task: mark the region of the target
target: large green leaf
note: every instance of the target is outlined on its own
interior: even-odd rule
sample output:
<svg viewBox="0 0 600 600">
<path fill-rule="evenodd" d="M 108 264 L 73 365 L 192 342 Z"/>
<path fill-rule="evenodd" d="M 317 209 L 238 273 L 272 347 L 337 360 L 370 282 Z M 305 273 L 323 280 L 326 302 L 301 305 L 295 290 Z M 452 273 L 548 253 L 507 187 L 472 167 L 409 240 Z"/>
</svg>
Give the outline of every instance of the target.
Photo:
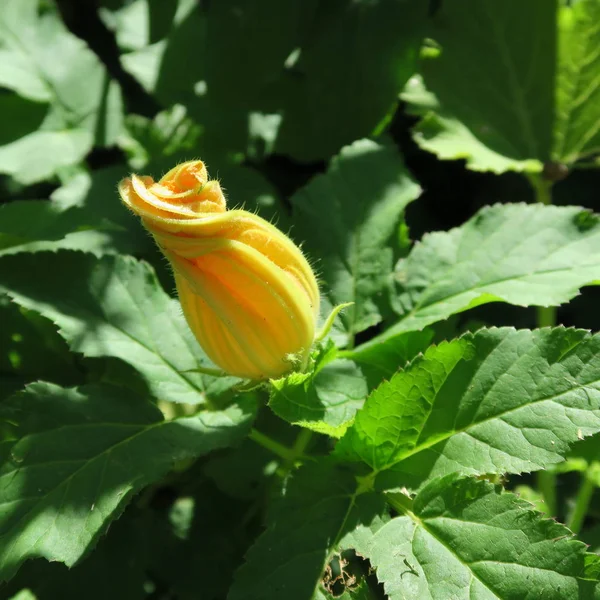
<svg viewBox="0 0 600 600">
<path fill-rule="evenodd" d="M 373 389 L 385 379 L 390 377 L 420 353 L 425 351 L 433 339 L 434 333 L 429 327 L 420 331 L 412 331 L 373 343 L 364 344 L 355 349 L 341 352 L 341 356 L 350 359 L 359 365 L 361 370 L 366 377 L 369 389 Z"/>
<path fill-rule="evenodd" d="M 282 118 L 274 146 L 276 152 L 290 155 L 298 160 L 307 161 L 327 158 L 355 139 L 375 134 L 393 115 L 396 108 L 398 94 L 410 76 L 415 72 L 427 13 L 427 3 L 402 0 L 383 2 L 372 2 L 368 0 L 331 0 L 325 3 L 314 3 L 315 9 L 297 46 L 281 73 L 281 82 L 273 88 L 281 90 L 281 106 L 277 106 L 274 114 Z"/>
<path fill-rule="evenodd" d="M 91 554 L 69 569 L 62 563 L 38 559 L 25 563 L 14 578 L 0 588 L 3 600 L 20 589 L 27 588 L 34 593 L 37 600 L 148 600 L 149 589 L 159 589 L 162 595 L 169 595 L 178 600 L 198 600 L 199 594 L 203 600 L 224 600 L 234 572 L 243 559 L 243 553 L 256 535 L 254 524 L 248 521 L 240 503 L 224 496 L 202 476 L 198 464 L 178 473 L 176 469 L 156 485 L 149 486 L 126 509 L 124 514 L 112 523 Z M 244 451 L 236 447 L 224 451 L 238 454 Z M 213 452 L 218 457 L 222 452 Z"/>
<path fill-rule="evenodd" d="M 116 183 L 130 172 L 124 164 L 91 171 L 77 170 L 65 177 L 65 183 L 51 194 L 51 200 L 30 200 L 16 201 L 0 206 L 0 255 L 49 250 L 70 249 L 90 252 L 96 255 L 122 253 L 152 257 L 156 252 L 156 246 L 139 221 L 120 201 L 116 188 Z M 225 188 L 230 208 L 243 207 L 251 211 L 257 211 L 265 218 L 286 222 L 280 216 L 281 207 L 274 189 L 259 172 L 246 167 L 224 163 L 214 170 Z M 158 125 L 141 118 L 136 120 L 141 128 L 143 122 L 147 129 L 137 142 L 139 155 L 152 157 L 151 163 L 143 166 L 141 171 L 158 177 L 178 162 L 172 153 L 183 150 L 177 140 L 170 139 L 174 147 L 167 151 L 163 143 L 168 141 L 161 136 L 169 131 L 157 131 Z M 141 140 L 146 144 L 141 148 Z"/>
<path fill-rule="evenodd" d="M 78 227 L 62 241 L 53 243 L 54 247 L 64 244 L 77 245 L 83 250 L 91 251 L 97 254 L 117 252 L 139 256 L 148 256 L 155 248 L 155 243 L 141 224 L 139 218 L 125 208 L 120 199 L 116 187 L 119 181 L 130 174 L 131 170 L 124 163 L 91 171 L 83 169 L 74 169 L 62 177 L 64 184 L 53 192 L 50 198 L 57 212 L 73 209 L 80 209 L 71 213 L 78 218 L 72 223 Z M 79 231 L 79 227 L 85 230 L 94 227 L 93 236 Z M 100 233 L 95 232 L 100 228 Z"/>
<path fill-rule="evenodd" d="M 92 252 L 96 254 L 113 253 L 118 249 L 114 246 L 115 236 L 121 234 L 123 238 L 127 235 L 123 227 L 76 207 L 64 210 L 57 202 L 41 200 L 14 201 L 0 207 L 0 255 L 12 254 L 22 252 L 37 252 L 45 250 L 72 249 Z"/>
<path fill-rule="evenodd" d="M 4 139 L 0 151 L 0 172 L 9 174 L 24 183 L 35 182 L 53 175 L 59 168 L 80 162 L 93 145 L 113 145 L 122 127 L 122 101 L 118 85 L 110 79 L 108 73 L 96 56 L 84 43 L 66 30 L 54 7 L 47 7 L 43 14 L 39 14 L 38 0 L 4 0 L 0 6 L 0 84 L 25 98 L 48 104 L 48 110 L 39 130 L 31 129 L 25 136 L 10 142 Z"/>
<path fill-rule="evenodd" d="M 347 302 L 354 302 L 353 306 L 345 309 L 339 320 L 343 325 L 342 337 L 351 346 L 357 333 L 380 322 L 389 303 L 393 265 L 398 246 L 398 231 L 406 206 L 419 195 L 420 189 L 407 172 L 397 151 L 367 140 L 361 140 L 346 148 L 333 160 L 327 173 L 316 177 L 294 195 L 292 201 L 294 209 L 294 236 L 297 241 L 303 242 L 309 258 L 318 261 L 315 266 L 323 283 L 325 315 L 333 306 Z"/>
<path fill-rule="evenodd" d="M 369 342 L 369 347 L 396 335 L 421 329 L 425 326 L 447 318 L 451 315 L 485 303 L 501 301 L 521 306 L 552 306 L 567 302 L 577 295 L 582 286 L 593 284 L 600 280 L 600 222 L 597 215 L 576 207 L 559 207 L 517 204 L 485 207 L 464 225 L 451 231 L 428 234 L 396 268 L 396 277 L 401 287 L 395 308 L 402 316 L 400 321 L 379 337 Z"/>
<path fill-rule="evenodd" d="M 272 0 L 225 0 L 200 7 L 194 0 L 180 0 L 169 15 L 160 15 L 164 10 L 159 3 L 137 0 L 114 15 L 118 42 L 128 51 L 122 57 L 123 66 L 166 108 L 177 102 L 185 106 L 190 116 L 205 127 L 201 142 L 204 155 L 213 156 L 209 149 L 216 149 L 219 154 L 243 151 L 247 149 L 250 115 L 264 103 L 265 86 L 279 75 L 286 59 L 297 43 L 299 23 L 304 21 L 303 13 L 312 11 L 312 1 L 307 7 L 296 1 L 283 4 Z M 153 32 L 152 25 L 162 19 L 167 26 Z M 140 14 L 144 14 L 149 27 L 140 26 Z M 188 60 L 190 48 L 194 48 L 194 60 Z"/>
<path fill-rule="evenodd" d="M 92 147 L 93 139 L 89 132 L 81 129 L 69 129 L 58 131 L 40 129 L 25 136 L 16 141 L 0 147 L 0 172 L 10 175 L 23 184 L 30 184 L 51 177 L 61 168 L 80 162 Z"/>
<path fill-rule="evenodd" d="M 600 151 L 600 64 L 598 60 L 598 48 L 600 44 L 600 3 L 596 0 L 580 0 L 560 8 L 559 16 L 559 67 L 557 83 L 557 102 L 554 147 L 554 157 L 569 164 L 582 156 Z"/>
<path fill-rule="evenodd" d="M 399 495 L 389 497 L 392 504 L 405 513 L 384 525 L 373 535 L 357 541 L 354 545 L 358 552 L 369 558 L 390 600 L 432 600 L 436 599 L 471 600 L 475 598 L 484 600 L 560 600 L 569 599 L 590 600 L 600 597 L 599 582 L 585 579 L 586 545 L 574 539 L 566 527 L 535 512 L 530 504 L 488 482 L 471 479 L 459 479 L 451 475 L 433 481 L 418 494 L 409 508 L 401 510 L 408 500 Z"/>
<path fill-rule="evenodd" d="M 79 600 L 83 595 L 88 600 L 104 600 L 109 597 L 113 600 L 145 600 L 144 583 L 148 581 L 147 566 L 150 548 L 147 524 L 132 510 L 133 516 L 127 513 L 111 524 L 108 534 L 100 539 L 91 556 L 86 556 L 84 560 L 71 569 L 59 562 L 49 562 L 42 559 L 30 560 L 22 566 L 16 576 L 2 586 L 3 598 L 12 598 L 11 593 L 25 589 L 32 592 L 32 596 L 22 600 L 50 600 L 55 597 L 64 600 Z"/>
<path fill-rule="evenodd" d="M 432 36 L 439 45 L 439 52 L 427 52 L 421 66 L 421 73 L 427 89 L 437 101 L 432 112 L 423 94 L 411 89 L 406 97 L 416 110 L 428 116 L 416 130 L 415 138 L 422 147 L 439 154 L 441 158 L 465 158 L 472 169 L 502 172 L 509 169 L 540 171 L 543 162 L 549 159 L 552 145 L 551 128 L 553 116 L 554 74 L 556 58 L 555 19 L 557 0 L 506 1 L 483 0 L 473 3 L 466 0 L 454 0 L 443 4 L 434 17 Z"/>
<path fill-rule="evenodd" d="M 433 477 L 455 472 L 470 474 L 521 472 L 542 469 L 563 459 L 572 443 L 583 437 L 600 431 L 600 335 L 593 336 L 582 330 L 558 328 L 532 331 L 503 328 L 478 331 L 429 349 L 389 381 L 382 384 L 373 392 L 336 448 L 338 457 L 367 463 L 378 486 L 384 487 L 400 485 L 415 489 Z"/>
<path fill-rule="evenodd" d="M 202 413 L 165 422 L 155 405 L 132 394 L 129 390 L 108 386 L 91 386 L 78 389 L 67 389 L 45 383 L 37 383 L 0 404 L 0 415 L 17 427 L 18 440 L 3 442 L 1 447 L 0 486 L 0 578 L 10 578 L 25 559 L 38 556 L 72 565 L 80 559 L 114 518 L 118 517 L 131 496 L 147 484 L 160 478 L 178 461 L 206 453 L 216 448 L 231 445 L 247 433 L 254 416 L 254 403 L 247 400 L 224 411 Z"/>
<path fill-rule="evenodd" d="M 151 391 L 158 399 L 196 404 L 206 401 L 207 382 L 213 381 L 211 390 L 221 390 L 231 385 L 234 380 L 230 378 L 219 380 L 188 372 L 201 365 L 206 366 L 208 360 L 190 331 L 177 302 L 168 297 L 159 284 L 151 267 L 130 257 L 106 257 L 100 260 L 90 255 L 64 251 L 56 253 L 23 254 L 5 257 L 0 260 L 0 288 L 21 305 L 38 312 L 55 322 L 72 350 L 91 357 L 110 356 L 119 358 L 135 367 L 144 377 Z"/>
<path fill-rule="evenodd" d="M 403 95 L 411 110 L 424 117 L 413 132 L 418 145 L 445 159 L 465 158 L 470 169 L 493 171 L 499 173 L 509 170 L 539 172 L 547 161 L 554 160 L 569 164 L 600 149 L 600 64 L 597 58 L 600 31 L 597 26 L 600 15 L 600 4 L 595 0 L 582 0 L 568 4 L 562 0 L 532 0 L 524 4 L 518 0 L 483 0 L 474 4 L 466 0 L 455 0 L 443 3 L 433 20 L 432 36 L 437 44 L 423 52 L 421 76 L 411 79 Z"/>
<path fill-rule="evenodd" d="M 304 468 L 292 478 L 283 497 L 274 506 L 269 517 L 267 529 L 250 549 L 246 557 L 246 562 L 238 571 L 228 600 L 312 600 L 326 566 L 342 537 L 360 524 L 365 528 L 382 523 L 383 497 L 371 493 L 359 494 L 355 478 L 349 473 L 326 462 L 322 462 Z"/>
<path fill-rule="evenodd" d="M 312 0 L 280 2 L 276 0 L 223 0 L 198 7 L 196 3 L 182 0 L 166 16 L 160 3 L 138 0 L 115 13 L 112 19 L 120 45 L 129 51 L 122 56 L 123 65 L 166 107 L 174 103 L 185 104 L 191 116 L 205 127 L 201 143 L 205 152 L 216 148 L 225 153 L 248 150 L 257 155 L 275 151 L 303 161 L 325 159 L 353 140 L 373 134 L 390 118 L 396 107 L 398 94 L 415 69 L 427 10 L 426 4 L 413 5 L 407 0 L 374 3 L 364 0 L 333 0 L 325 4 Z M 193 61 L 186 61 L 191 46 L 195 49 Z M 171 27 L 160 26 L 161 19 Z"/>
</svg>

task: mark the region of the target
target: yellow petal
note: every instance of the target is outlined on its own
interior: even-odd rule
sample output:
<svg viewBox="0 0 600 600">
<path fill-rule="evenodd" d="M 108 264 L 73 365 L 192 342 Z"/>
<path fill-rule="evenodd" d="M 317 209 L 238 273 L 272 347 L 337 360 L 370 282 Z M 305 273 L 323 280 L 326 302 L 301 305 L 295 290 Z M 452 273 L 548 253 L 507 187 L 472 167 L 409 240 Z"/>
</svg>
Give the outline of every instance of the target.
<svg viewBox="0 0 600 600">
<path fill-rule="evenodd" d="M 157 184 L 152 178 L 133 175 L 120 183 L 119 191 L 124 203 L 140 217 L 173 267 L 178 293 L 185 316 L 197 339 L 213 362 L 231 375 L 258 380 L 279 377 L 292 369 L 293 365 L 304 361 L 313 344 L 319 307 L 319 291 L 313 271 L 299 248 L 282 232 L 256 215 L 242 210 L 228 211 L 219 182 L 209 180 L 203 161 L 191 161 L 174 167 Z"/>
</svg>

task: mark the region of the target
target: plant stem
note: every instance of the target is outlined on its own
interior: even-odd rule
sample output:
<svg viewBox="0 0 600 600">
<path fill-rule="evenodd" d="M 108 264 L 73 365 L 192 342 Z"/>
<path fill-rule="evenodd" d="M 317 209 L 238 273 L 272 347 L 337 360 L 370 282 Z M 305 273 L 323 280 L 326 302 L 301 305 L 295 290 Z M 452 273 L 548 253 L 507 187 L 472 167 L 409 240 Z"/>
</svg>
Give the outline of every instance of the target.
<svg viewBox="0 0 600 600">
<path fill-rule="evenodd" d="M 255 429 L 252 429 L 249 435 L 249 439 L 250 439 L 272 452 L 287 462 L 291 460 L 295 460 L 296 455 L 293 449 L 291 449 Z"/>
<path fill-rule="evenodd" d="M 248 437 L 261 446 L 272 452 L 283 460 L 282 471 L 283 475 L 287 475 L 296 465 L 299 461 L 314 460 L 310 457 L 305 455 L 304 452 L 312 436 L 312 431 L 303 428 L 291 449 L 256 429 L 252 429 Z"/>
<path fill-rule="evenodd" d="M 579 532 L 584 521 L 588 510 L 589 504 L 595 488 L 594 482 L 588 477 L 588 473 L 586 471 L 583 475 L 582 480 L 577 495 L 575 505 L 568 520 L 567 525 L 572 532 L 577 533 Z"/>
<path fill-rule="evenodd" d="M 532 175 L 529 179 L 534 191 L 536 202 L 546 205 L 552 205 L 552 182 L 544 179 L 539 175 Z M 537 327 L 551 327 L 556 325 L 556 307 L 537 307 Z"/>
<path fill-rule="evenodd" d="M 552 204 L 552 188 L 553 182 L 543 178 L 540 174 L 533 174 L 528 177 L 535 194 L 535 201 L 542 204 L 548 205 Z"/>
<path fill-rule="evenodd" d="M 537 307 L 537 325 L 539 328 L 546 327 L 553 327 L 556 323 L 556 307 Z"/>
<path fill-rule="evenodd" d="M 557 514 L 556 475 L 554 473 L 542 470 L 537 472 L 537 487 L 542 496 L 548 512 L 548 516 L 556 516 Z"/>
<path fill-rule="evenodd" d="M 282 469 L 282 477 L 287 476 L 293 469 L 298 461 L 307 458 L 304 453 L 312 437 L 313 433 L 310 429 L 302 429 L 298 435 L 291 450 L 291 455 L 285 462 Z"/>
<path fill-rule="evenodd" d="M 295 441 L 293 448 L 293 451 L 296 458 L 302 457 L 312 437 L 313 433 L 310 429 L 302 429 Z"/>
<path fill-rule="evenodd" d="M 536 476 L 537 480 L 537 486 L 543 497 L 549 512 L 549 516 L 556 516 L 557 512 L 556 474 L 546 471 L 539 471 Z M 552 182 L 544 179 L 541 175 L 537 174 L 528 176 L 534 192 L 536 202 L 546 205 L 552 205 Z M 556 307 L 537 307 L 537 325 L 539 328 L 544 327 L 553 327 L 556 323 Z"/>
</svg>

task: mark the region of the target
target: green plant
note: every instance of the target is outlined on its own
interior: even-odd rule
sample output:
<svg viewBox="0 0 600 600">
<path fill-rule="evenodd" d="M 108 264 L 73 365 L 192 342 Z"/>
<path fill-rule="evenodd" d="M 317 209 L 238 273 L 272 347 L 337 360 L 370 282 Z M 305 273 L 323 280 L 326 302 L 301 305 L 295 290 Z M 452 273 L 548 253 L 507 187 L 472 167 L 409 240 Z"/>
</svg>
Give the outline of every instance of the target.
<svg viewBox="0 0 600 600">
<path fill-rule="evenodd" d="M 600 599 L 600 516 L 596 504 L 600 476 L 600 340 L 596 286 L 600 279 L 600 220 L 596 208 L 600 146 L 600 0 L 445 0 L 438 2 L 347 0 L 100 1 L 82 18 L 76 1 L 6 0 L 0 4 L 0 174 L 0 188 L 7 199 L 0 207 L 0 575 L 2 598 L 150 598 L 258 600 L 492 599 Z M 317 272 L 321 294 L 321 324 L 328 332 L 289 374 L 265 382 L 216 375 L 183 316 L 170 271 L 148 235 L 119 201 L 116 184 L 133 170 L 159 177 L 176 164 L 200 156 L 219 179 L 231 207 L 241 207 L 273 222 L 299 244 Z"/>
</svg>

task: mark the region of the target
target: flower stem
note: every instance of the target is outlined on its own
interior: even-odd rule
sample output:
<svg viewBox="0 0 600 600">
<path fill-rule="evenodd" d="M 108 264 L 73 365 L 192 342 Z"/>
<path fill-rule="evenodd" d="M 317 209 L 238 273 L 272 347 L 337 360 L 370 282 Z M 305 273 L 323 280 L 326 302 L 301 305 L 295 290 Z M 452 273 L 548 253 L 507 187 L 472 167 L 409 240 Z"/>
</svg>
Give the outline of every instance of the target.
<svg viewBox="0 0 600 600">
<path fill-rule="evenodd" d="M 577 495 L 574 507 L 567 522 L 567 526 L 572 532 L 577 533 L 579 532 L 584 522 L 595 487 L 594 482 L 589 478 L 587 471 L 583 475 L 582 480 Z"/>
</svg>

